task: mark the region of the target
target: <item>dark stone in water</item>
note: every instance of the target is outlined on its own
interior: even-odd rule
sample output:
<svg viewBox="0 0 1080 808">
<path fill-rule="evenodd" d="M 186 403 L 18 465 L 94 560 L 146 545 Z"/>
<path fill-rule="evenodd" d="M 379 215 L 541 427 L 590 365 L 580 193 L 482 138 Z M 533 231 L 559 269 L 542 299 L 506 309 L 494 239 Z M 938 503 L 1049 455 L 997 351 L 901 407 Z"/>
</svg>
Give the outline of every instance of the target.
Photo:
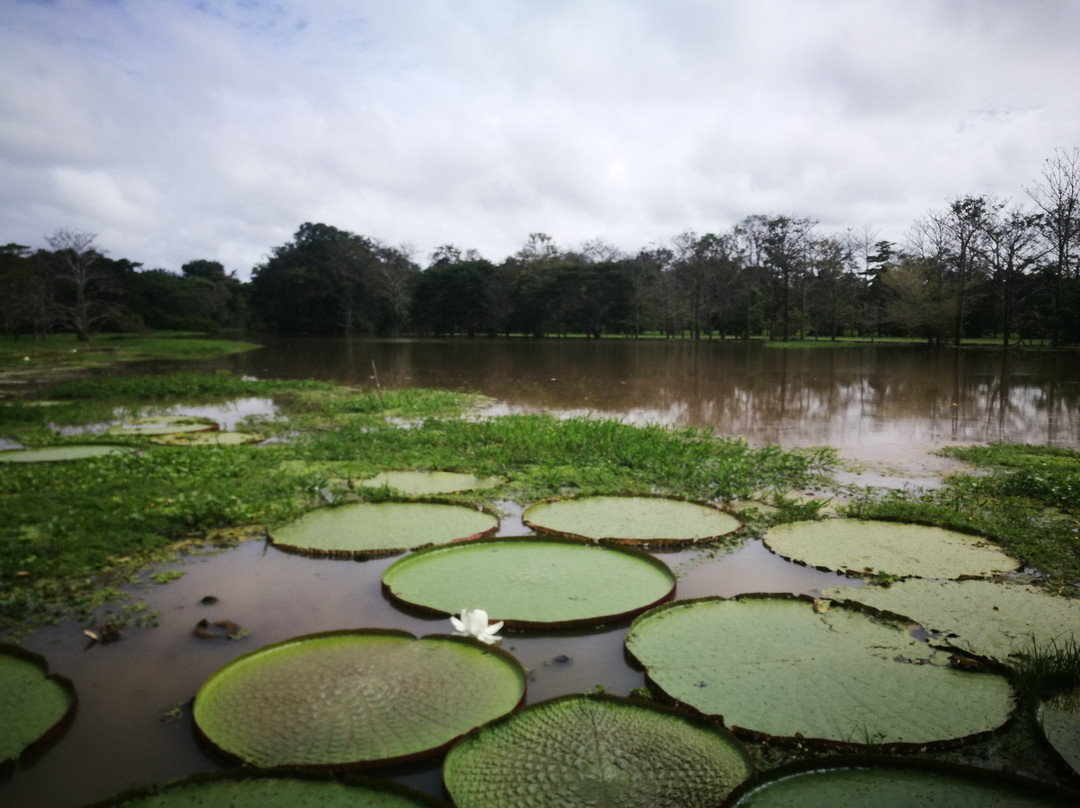
<svg viewBox="0 0 1080 808">
<path fill-rule="evenodd" d="M 220 600 L 217 596 L 208 595 L 203 597 L 199 602 L 203 605 L 211 605 L 215 604 Z"/>
</svg>

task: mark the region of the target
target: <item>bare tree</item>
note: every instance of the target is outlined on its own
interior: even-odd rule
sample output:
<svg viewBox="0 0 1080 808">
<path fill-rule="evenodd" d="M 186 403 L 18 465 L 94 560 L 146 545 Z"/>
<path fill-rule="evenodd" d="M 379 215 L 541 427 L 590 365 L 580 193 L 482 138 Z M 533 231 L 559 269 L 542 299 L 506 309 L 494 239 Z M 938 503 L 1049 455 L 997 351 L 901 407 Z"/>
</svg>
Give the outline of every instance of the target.
<svg viewBox="0 0 1080 808">
<path fill-rule="evenodd" d="M 1051 343 L 1055 346 L 1060 345 L 1063 319 L 1067 314 L 1063 301 L 1065 280 L 1072 276 L 1071 266 L 1078 260 L 1073 251 L 1080 240 L 1080 148 L 1074 147 L 1070 153 L 1060 148 L 1055 150 L 1055 154 L 1044 162 L 1042 181 L 1025 191 L 1042 213 L 1041 228 L 1054 259 L 1052 279 Z"/>
<path fill-rule="evenodd" d="M 95 245 L 96 234 L 75 230 L 59 229 L 45 239 L 53 251 L 56 270 L 56 279 L 62 290 L 57 296 L 57 308 L 62 319 L 73 328 L 79 341 L 88 342 L 94 327 L 116 314 L 110 298 L 114 285 L 108 272 L 101 261 L 103 254 Z"/>
</svg>

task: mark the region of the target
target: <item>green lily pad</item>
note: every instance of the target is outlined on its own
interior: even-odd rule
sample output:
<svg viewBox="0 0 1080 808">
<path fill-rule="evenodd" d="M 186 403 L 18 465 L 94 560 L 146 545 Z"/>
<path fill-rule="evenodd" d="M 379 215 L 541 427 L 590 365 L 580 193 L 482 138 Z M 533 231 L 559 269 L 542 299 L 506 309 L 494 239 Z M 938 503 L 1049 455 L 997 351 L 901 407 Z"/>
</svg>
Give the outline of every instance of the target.
<svg viewBox="0 0 1080 808">
<path fill-rule="evenodd" d="M 57 462 L 82 459 L 122 453 L 132 451 L 127 447 L 103 445 L 62 445 L 42 448 L 6 451 L 0 452 L 0 463 L 14 463 Z"/>
<path fill-rule="evenodd" d="M 353 504 L 315 510 L 271 532 L 271 541 L 281 549 L 310 555 L 356 557 L 387 555 L 450 541 L 480 538 L 498 530 L 498 519 L 488 512 L 472 507 L 439 503 L 405 502 L 382 502 Z"/>
<path fill-rule="evenodd" d="M 1041 702 L 1037 710 L 1037 721 L 1047 741 L 1063 760 L 1076 774 L 1080 774 L 1080 687 Z"/>
<path fill-rule="evenodd" d="M 911 579 L 885 587 L 833 587 L 822 592 L 824 597 L 857 602 L 873 609 L 907 617 L 929 630 L 945 635 L 949 644 L 974 654 L 1007 664 L 1014 653 L 1030 648 L 1031 644 L 1043 647 L 1075 635 L 1080 640 L 1080 600 L 1056 596 L 1034 587 L 980 580 L 952 581 L 934 581 Z"/>
<path fill-rule="evenodd" d="M 461 740 L 448 752 L 443 770 L 445 784 L 457 808 L 547 808 L 551 806 L 618 806 L 622 808 L 692 808 L 714 806 L 751 773 L 751 765 L 742 744 L 715 725 L 668 709 L 614 697 L 572 695 L 536 704 L 486 725 Z"/>
<path fill-rule="evenodd" d="M 577 498 L 563 498 L 540 502 L 526 509 L 523 515 L 524 524 L 536 531 L 575 538 L 633 543 L 688 544 L 713 540 L 739 529 L 742 523 L 733 516 L 711 505 L 664 497 L 640 496 L 589 496 Z"/>
<path fill-rule="evenodd" d="M 407 555 L 384 570 L 382 580 L 384 588 L 394 598 L 422 609 L 451 614 L 465 607 L 484 609 L 493 620 L 503 621 L 507 626 L 524 628 L 584 626 L 631 616 L 674 596 L 675 576 L 664 563 L 642 552 L 568 540 L 519 538 L 515 539 L 488 539 L 431 548 Z"/>
<path fill-rule="evenodd" d="M 106 430 L 109 434 L 126 435 L 159 435 L 189 432 L 211 431 L 219 428 L 217 423 L 213 419 L 197 416 L 173 415 L 159 415 L 132 419 Z"/>
<path fill-rule="evenodd" d="M 999 547 L 979 537 L 931 526 L 881 521 L 845 519 L 826 519 L 785 524 L 769 528 L 763 538 L 765 545 L 776 554 L 793 561 L 824 569 L 857 574 L 883 572 L 894 575 L 952 579 L 971 576 L 986 576 L 1019 568 L 1020 562 L 1010 557 Z"/>
<path fill-rule="evenodd" d="M 505 479 L 497 477 L 478 477 L 471 474 L 442 471 L 386 471 L 358 483 L 366 487 L 388 487 L 408 496 L 427 496 L 496 487 L 505 483 Z"/>
<path fill-rule="evenodd" d="M 198 431 L 173 433 L 157 435 L 147 438 L 150 443 L 168 446 L 204 446 L 227 445 L 241 445 L 255 443 L 265 440 L 265 436 L 260 433 L 212 430 L 214 431 Z"/>
<path fill-rule="evenodd" d="M 447 803 L 411 788 L 389 781 L 352 775 L 320 776 L 296 772 L 285 775 L 244 769 L 203 773 L 177 779 L 164 784 L 134 789 L 93 804 L 90 808 L 449 808 Z"/>
<path fill-rule="evenodd" d="M 201 687 L 194 701 L 193 715 L 198 731 L 211 745 L 231 757 L 260 768 L 290 767 L 356 768 L 409 761 L 436 754 L 466 732 L 517 707 L 524 696 L 525 672 L 511 655 L 468 639 L 448 636 L 414 637 L 404 632 L 372 629 L 321 633 L 299 637 L 245 654 L 212 674 Z"/>
<path fill-rule="evenodd" d="M 916 759 L 874 757 L 799 761 L 758 775 L 741 785 L 724 804 L 725 808 L 905 808 L 911 806 L 938 806 L 942 808 L 1053 808 L 1071 808 L 1076 805 L 1076 795 L 1049 784 L 992 770 Z"/>
<path fill-rule="evenodd" d="M 70 681 L 64 677 L 49 673 L 46 661 L 41 657 L 14 646 L 0 645 L 0 770 L 19 758 L 24 752 L 57 736 L 72 718 L 77 702 L 75 691 Z"/>
<path fill-rule="evenodd" d="M 664 604 L 636 618 L 625 639 L 626 650 L 644 667 L 651 682 L 670 697 L 708 715 L 722 717 L 726 725 L 758 737 L 804 738 L 834 746 L 880 744 L 899 748 L 964 741 L 994 731 L 1007 721 L 1015 707 L 1012 688 L 1004 677 L 988 672 L 976 673 L 949 667 L 949 654 L 916 640 L 903 626 L 834 604 L 828 610 L 812 599 L 757 596 L 730 600 L 710 598 Z"/>
</svg>

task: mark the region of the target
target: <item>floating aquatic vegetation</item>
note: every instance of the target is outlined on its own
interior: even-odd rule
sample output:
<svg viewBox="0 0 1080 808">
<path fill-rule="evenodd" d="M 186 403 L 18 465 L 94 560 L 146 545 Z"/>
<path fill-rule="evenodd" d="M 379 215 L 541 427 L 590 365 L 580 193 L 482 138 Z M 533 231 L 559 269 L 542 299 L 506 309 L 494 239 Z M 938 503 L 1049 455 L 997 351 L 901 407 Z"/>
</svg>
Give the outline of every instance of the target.
<svg viewBox="0 0 1080 808">
<path fill-rule="evenodd" d="M 464 603 L 482 609 L 511 627 L 524 628 L 586 626 L 633 616 L 673 596 L 676 584 L 674 574 L 662 561 L 639 551 L 554 538 L 479 539 L 415 552 L 395 562 L 383 572 L 383 587 L 391 596 L 410 605 L 451 614 Z"/>
<path fill-rule="evenodd" d="M 204 417 L 184 415 L 158 415 L 130 419 L 119 425 L 111 427 L 106 431 L 110 434 L 121 435 L 141 435 L 145 436 L 192 432 L 210 431 L 217 430 L 220 426 L 212 419 Z"/>
<path fill-rule="evenodd" d="M 49 673 L 47 664 L 43 658 L 14 646 L 0 645 L 0 772 L 28 750 L 53 738 L 64 729 L 73 716 L 77 701 L 73 685 L 67 678 Z"/>
<path fill-rule="evenodd" d="M 365 487 L 387 487 L 407 496 L 427 496 L 460 492 L 470 490 L 494 488 L 506 482 L 505 478 L 495 477 L 480 477 L 471 474 L 443 471 L 401 470 L 403 471 L 385 471 L 357 483 Z"/>
<path fill-rule="evenodd" d="M 1046 740 L 1063 761 L 1078 775 L 1080 775 L 1080 686 L 1048 698 L 1040 703 L 1036 711 L 1037 722 Z"/>
<path fill-rule="evenodd" d="M 527 508 L 523 514 L 523 523 L 533 529 L 541 532 L 576 538 L 647 544 L 690 544 L 717 539 L 740 528 L 742 523 L 734 516 L 714 506 L 674 498 L 654 496 L 585 496 L 547 500 Z"/>
<path fill-rule="evenodd" d="M 88 445 L 65 445 L 28 449 L 6 451 L 0 452 L 0 463 L 19 463 L 58 462 L 83 459 L 93 457 L 131 452 L 132 450 L 127 447 L 98 444 Z"/>
</svg>

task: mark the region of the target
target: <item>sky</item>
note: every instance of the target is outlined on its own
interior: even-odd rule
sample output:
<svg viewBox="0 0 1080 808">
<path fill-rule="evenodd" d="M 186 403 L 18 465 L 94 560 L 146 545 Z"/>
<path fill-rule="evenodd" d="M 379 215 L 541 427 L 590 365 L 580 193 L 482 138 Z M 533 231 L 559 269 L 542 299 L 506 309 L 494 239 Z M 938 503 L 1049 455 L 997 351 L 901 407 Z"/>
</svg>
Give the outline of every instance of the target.
<svg viewBox="0 0 1080 808">
<path fill-rule="evenodd" d="M 216 260 L 243 280 L 304 222 L 320 222 L 406 249 L 424 267 L 437 246 L 451 244 L 497 262 L 521 249 L 531 232 L 547 233 L 564 250 L 598 238 L 628 253 L 665 244 L 684 231 L 720 233 L 752 214 L 810 216 L 824 236 L 852 230 L 901 243 L 914 220 L 960 196 L 986 193 L 1023 206 L 1049 157 L 1080 145 L 1080 2 L 1070 0 L 0 0 L 0 244 L 14 242 L 38 249 L 59 228 L 93 233 L 105 254 L 172 271 L 191 259 Z"/>
</svg>

